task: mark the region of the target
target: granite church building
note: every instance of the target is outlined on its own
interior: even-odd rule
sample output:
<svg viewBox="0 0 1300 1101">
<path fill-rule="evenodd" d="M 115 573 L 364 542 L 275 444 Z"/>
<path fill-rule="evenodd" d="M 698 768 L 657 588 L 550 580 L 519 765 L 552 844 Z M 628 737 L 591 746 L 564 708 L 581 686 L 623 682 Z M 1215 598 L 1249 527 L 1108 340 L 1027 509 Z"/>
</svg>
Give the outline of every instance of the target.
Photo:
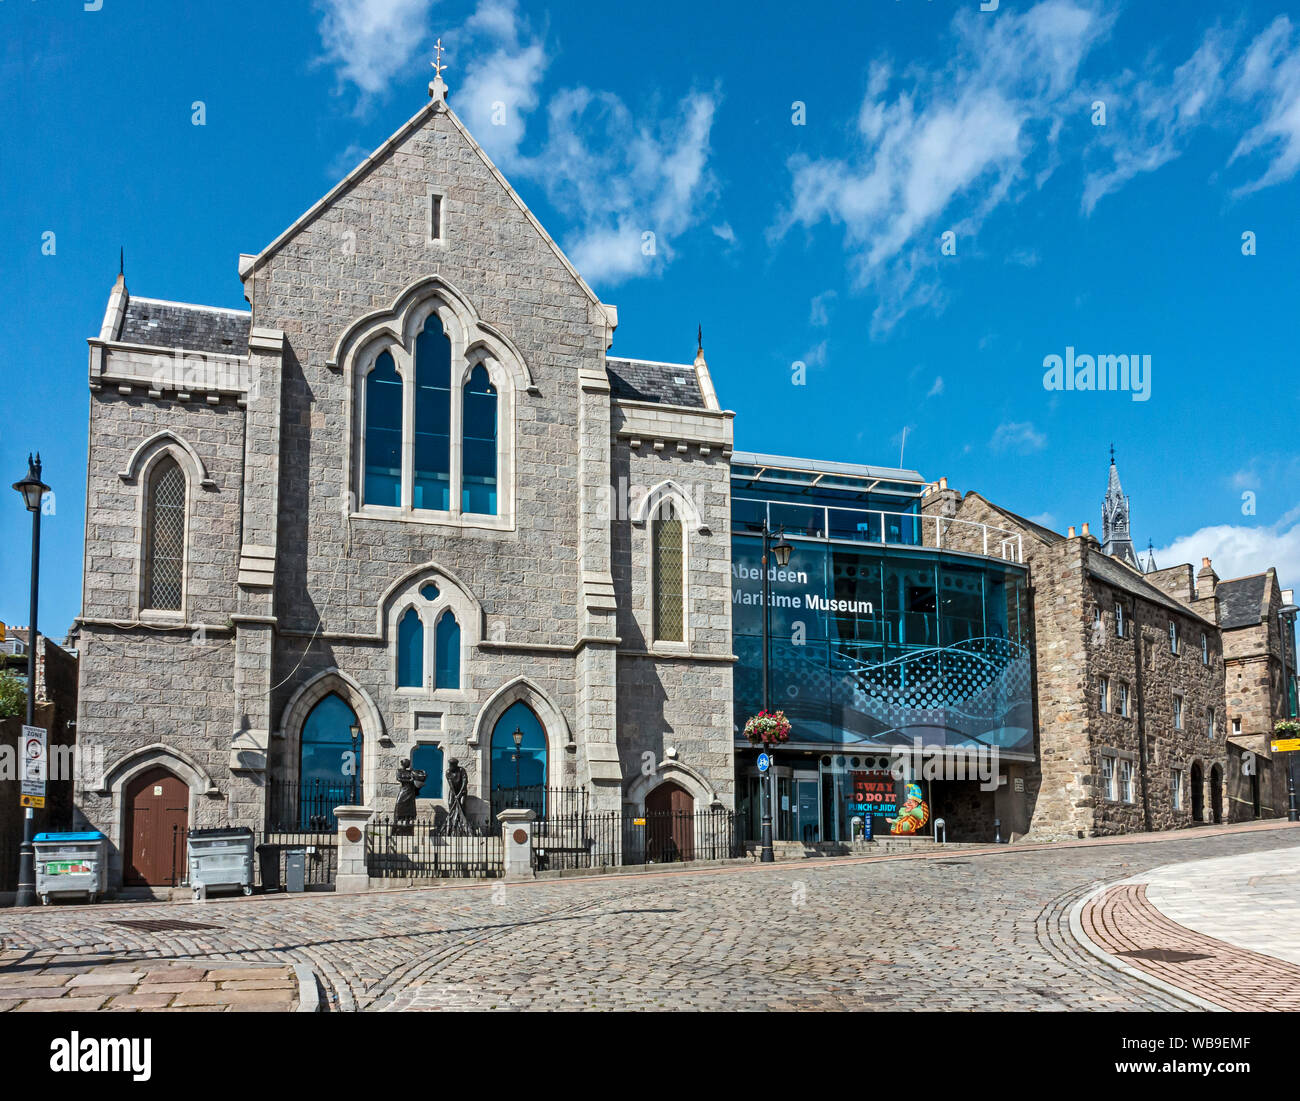
<svg viewBox="0 0 1300 1101">
<path fill-rule="evenodd" d="M 516 786 L 585 788 L 594 810 L 732 807 L 734 790 L 729 489 L 732 415 L 719 407 L 702 350 L 691 365 L 610 358 L 617 309 L 599 300 L 452 111 L 439 76 L 422 111 L 260 253 L 238 259 L 247 312 L 133 296 L 119 276 L 91 349 L 88 496 L 81 645 L 79 810 L 111 839 L 114 883 L 166 883 L 176 867 L 166 839 L 194 826 L 265 825 L 270 794 L 389 808 L 403 758 L 429 773 L 422 795 L 436 809 L 452 759 L 468 772 L 470 815 L 486 823 L 499 790 Z"/>
</svg>

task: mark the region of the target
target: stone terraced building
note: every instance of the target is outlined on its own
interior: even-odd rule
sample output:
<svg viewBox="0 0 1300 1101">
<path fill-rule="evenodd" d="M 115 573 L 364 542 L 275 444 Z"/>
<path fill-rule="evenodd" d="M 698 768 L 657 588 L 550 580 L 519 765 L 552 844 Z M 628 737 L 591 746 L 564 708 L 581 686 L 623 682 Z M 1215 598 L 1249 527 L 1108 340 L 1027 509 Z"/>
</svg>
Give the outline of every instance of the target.
<svg viewBox="0 0 1300 1101">
<path fill-rule="evenodd" d="M 963 495 L 943 483 L 926 501 L 926 512 L 973 523 L 996 524 L 1021 532 L 1033 611 L 1036 768 L 1026 782 L 1029 810 L 1028 840 L 1050 840 L 1175 828 L 1199 822 L 1225 820 L 1228 746 L 1225 716 L 1224 646 L 1212 599 L 1182 601 L 1168 591 L 1174 577 L 1190 576 L 1191 566 L 1143 573 L 1127 536 L 1127 507 L 1112 460 L 1103 535 L 1114 557 L 1085 525 L 1064 535 L 1018 515 L 972 491 Z M 1124 500 L 1123 516 L 1115 503 Z"/>
<path fill-rule="evenodd" d="M 91 408 L 81 653 L 79 811 L 111 840 L 114 882 L 157 884 L 183 877 L 185 828 L 232 824 L 260 830 L 271 815 L 295 826 L 336 803 L 360 803 L 390 814 L 404 758 L 427 772 L 421 810 L 439 814 L 452 758 L 468 772 L 470 816 L 485 822 L 505 789 L 584 788 L 598 809 L 731 807 L 733 786 L 728 480 L 733 415 L 719 407 L 702 351 L 690 365 L 610 358 L 618 313 L 594 294 L 449 107 L 440 76 L 425 108 L 259 254 L 239 257 L 246 312 L 135 297 L 119 276 L 90 353 Z"/>
</svg>

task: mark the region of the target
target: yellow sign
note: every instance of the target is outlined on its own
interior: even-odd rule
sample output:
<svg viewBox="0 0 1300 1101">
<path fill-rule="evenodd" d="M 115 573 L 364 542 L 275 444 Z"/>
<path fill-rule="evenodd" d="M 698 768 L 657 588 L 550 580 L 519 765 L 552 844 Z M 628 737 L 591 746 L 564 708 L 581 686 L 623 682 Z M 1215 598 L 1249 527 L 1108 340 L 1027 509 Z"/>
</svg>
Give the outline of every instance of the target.
<svg viewBox="0 0 1300 1101">
<path fill-rule="evenodd" d="M 1271 748 L 1273 752 L 1300 752 L 1300 738 L 1288 738 L 1271 742 Z"/>
<path fill-rule="evenodd" d="M 644 818 L 634 818 L 634 825 L 639 826 L 644 826 L 646 821 Z"/>
<path fill-rule="evenodd" d="M 45 805 L 45 797 L 39 796 L 20 795 L 20 806 L 38 809 L 43 809 Z"/>
<path fill-rule="evenodd" d="M 6 626 L 4 622 L 0 620 L 0 642 L 6 641 Z"/>
</svg>

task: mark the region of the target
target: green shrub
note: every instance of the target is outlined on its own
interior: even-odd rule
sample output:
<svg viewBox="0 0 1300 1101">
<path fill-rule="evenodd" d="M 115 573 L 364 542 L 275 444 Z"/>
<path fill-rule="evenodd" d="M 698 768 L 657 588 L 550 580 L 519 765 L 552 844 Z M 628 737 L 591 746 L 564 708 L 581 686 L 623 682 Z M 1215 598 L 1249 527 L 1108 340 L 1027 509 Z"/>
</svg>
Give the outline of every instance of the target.
<svg viewBox="0 0 1300 1101">
<path fill-rule="evenodd" d="M 0 718 L 25 717 L 26 709 L 26 693 L 22 683 L 12 672 L 3 668 L 0 672 Z"/>
</svg>

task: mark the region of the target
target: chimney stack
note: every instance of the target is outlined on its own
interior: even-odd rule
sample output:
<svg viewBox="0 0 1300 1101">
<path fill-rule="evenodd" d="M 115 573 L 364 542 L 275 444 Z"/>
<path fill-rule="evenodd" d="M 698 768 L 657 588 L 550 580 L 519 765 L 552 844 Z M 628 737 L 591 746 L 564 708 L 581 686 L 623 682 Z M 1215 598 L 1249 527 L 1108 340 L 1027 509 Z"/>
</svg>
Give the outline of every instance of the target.
<svg viewBox="0 0 1300 1101">
<path fill-rule="evenodd" d="M 1197 600 L 1213 598 L 1216 594 L 1218 578 L 1212 567 L 1210 557 L 1203 557 L 1202 566 L 1196 577 L 1196 596 Z"/>
<path fill-rule="evenodd" d="M 1076 538 L 1076 527 L 1072 525 L 1068 527 L 1067 536 L 1069 538 Z"/>
</svg>

